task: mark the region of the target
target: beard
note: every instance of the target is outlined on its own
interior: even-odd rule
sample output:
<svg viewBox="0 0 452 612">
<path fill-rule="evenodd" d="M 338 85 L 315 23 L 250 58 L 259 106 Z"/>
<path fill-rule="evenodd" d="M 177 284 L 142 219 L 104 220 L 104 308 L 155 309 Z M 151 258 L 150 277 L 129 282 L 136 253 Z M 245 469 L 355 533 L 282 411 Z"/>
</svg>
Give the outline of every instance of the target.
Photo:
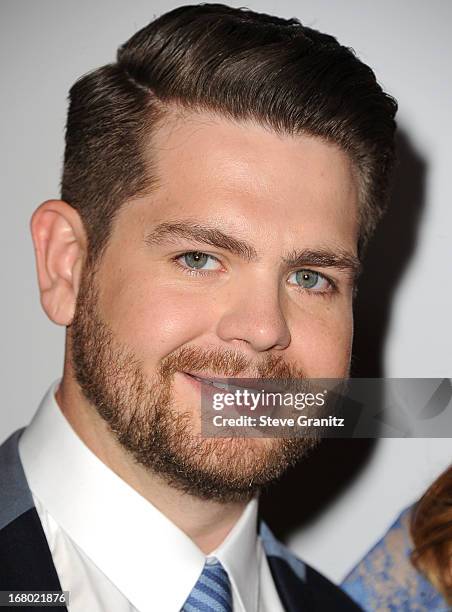
<svg viewBox="0 0 452 612">
<path fill-rule="evenodd" d="M 200 414 L 190 406 L 177 401 L 173 387 L 174 375 L 178 372 L 201 372 L 206 369 L 223 377 L 242 375 L 248 378 L 303 378 L 299 369 L 270 354 L 252 368 L 249 358 L 235 351 L 184 346 L 163 358 L 154 375 L 147 374 L 139 357 L 126 345 L 121 343 L 99 313 L 96 269 L 90 266 L 82 275 L 74 316 L 70 329 L 70 348 L 74 375 L 82 393 L 89 403 L 105 421 L 117 442 L 138 463 L 176 489 L 199 498 L 225 503 L 246 501 L 254 497 L 262 487 L 277 479 L 318 443 L 312 438 L 205 438 L 200 433 Z"/>
</svg>

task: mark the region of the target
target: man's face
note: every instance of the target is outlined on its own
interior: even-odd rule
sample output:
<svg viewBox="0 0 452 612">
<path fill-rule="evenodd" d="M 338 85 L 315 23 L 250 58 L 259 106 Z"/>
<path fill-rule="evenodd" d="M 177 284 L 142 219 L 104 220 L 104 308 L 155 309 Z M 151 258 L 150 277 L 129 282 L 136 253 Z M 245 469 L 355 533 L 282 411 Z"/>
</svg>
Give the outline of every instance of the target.
<svg viewBox="0 0 452 612">
<path fill-rule="evenodd" d="M 352 336 L 352 298 L 358 226 L 356 181 L 349 157 L 334 146 L 309 136 L 282 136 L 250 122 L 237 123 L 205 113 L 174 117 L 155 133 L 148 153 L 159 183 L 151 195 L 126 203 L 116 218 L 109 243 L 97 270 L 82 277 L 74 320 L 71 326 L 73 368 L 82 391 L 104 418 L 121 444 L 143 465 L 165 478 L 170 484 L 194 495 L 221 500 L 244 499 L 254 494 L 259 486 L 277 477 L 312 444 L 308 440 L 284 439 L 204 439 L 200 434 L 200 397 L 202 385 L 192 377 L 341 378 L 348 375 Z"/>
</svg>

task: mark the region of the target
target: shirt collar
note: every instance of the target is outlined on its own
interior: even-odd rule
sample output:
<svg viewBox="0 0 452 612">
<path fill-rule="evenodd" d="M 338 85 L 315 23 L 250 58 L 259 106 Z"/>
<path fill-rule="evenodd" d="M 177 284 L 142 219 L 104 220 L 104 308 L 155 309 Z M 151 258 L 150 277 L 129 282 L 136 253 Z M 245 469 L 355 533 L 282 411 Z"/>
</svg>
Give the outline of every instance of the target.
<svg viewBox="0 0 452 612">
<path fill-rule="evenodd" d="M 127 598 L 137 609 L 147 609 L 149 605 L 149 583 L 152 576 L 152 598 L 165 603 L 165 611 L 180 609 L 197 581 L 207 558 L 190 538 L 155 507 L 102 462 L 80 439 L 62 413 L 54 397 L 60 380 L 51 385 L 30 424 L 22 434 L 19 444 L 19 453 L 31 491 L 38 498 L 55 521 Z M 248 505 L 238 521 L 221 545 L 207 557 L 218 557 L 228 573 L 234 590 L 245 610 L 256 611 L 258 591 L 258 570 L 256 525 L 257 517 L 257 500 L 253 499 Z"/>
</svg>

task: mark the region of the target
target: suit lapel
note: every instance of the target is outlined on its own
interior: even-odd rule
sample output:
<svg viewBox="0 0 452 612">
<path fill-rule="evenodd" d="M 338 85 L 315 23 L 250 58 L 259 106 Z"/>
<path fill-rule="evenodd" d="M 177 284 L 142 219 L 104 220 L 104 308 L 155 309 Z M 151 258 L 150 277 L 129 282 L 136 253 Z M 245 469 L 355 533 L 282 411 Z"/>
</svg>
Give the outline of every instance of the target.
<svg viewBox="0 0 452 612">
<path fill-rule="evenodd" d="M 283 607 L 286 612 L 323 612 L 327 611 L 342 612 L 362 612 L 361 608 L 346 595 L 342 590 L 298 558 L 280 542 L 274 536 L 263 520 L 260 524 L 259 533 L 263 544 L 272 576 Z"/>
<path fill-rule="evenodd" d="M 262 519 L 259 523 L 259 533 L 266 555 L 275 586 L 281 601 L 286 612 L 309 612 L 315 609 L 312 604 L 306 582 L 306 565 L 292 554 L 273 534 L 265 522 Z"/>
<path fill-rule="evenodd" d="M 13 434 L 0 446 L 0 489 L 1 493 L 0 506 L 0 590 L 46 591 L 61 591 L 61 587 L 46 538 L 22 467 L 18 450 L 18 441 L 23 428 Z M 55 606 L 60 610 L 67 610 L 66 606 Z M 22 610 L 35 609 L 30 607 L 21 607 Z"/>
<path fill-rule="evenodd" d="M 267 557 L 271 573 L 280 599 L 286 612 L 311 612 L 316 609 L 312 602 L 307 584 L 299 579 L 282 558 L 271 555 Z"/>
<path fill-rule="evenodd" d="M 0 531 L 0 590 L 47 591 L 61 591 L 61 587 L 47 542 L 39 517 L 35 508 L 31 508 L 10 523 Z M 66 609 L 65 605 L 57 608 Z"/>
</svg>

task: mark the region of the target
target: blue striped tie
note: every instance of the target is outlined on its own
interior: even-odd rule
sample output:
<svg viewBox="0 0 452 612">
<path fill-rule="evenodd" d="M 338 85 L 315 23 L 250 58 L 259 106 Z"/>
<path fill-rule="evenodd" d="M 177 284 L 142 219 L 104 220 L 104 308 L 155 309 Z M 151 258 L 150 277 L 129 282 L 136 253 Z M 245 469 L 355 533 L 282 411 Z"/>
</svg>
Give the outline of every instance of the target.
<svg viewBox="0 0 452 612">
<path fill-rule="evenodd" d="M 232 603 L 231 588 L 229 578 L 221 563 L 217 559 L 213 564 L 207 561 L 200 576 L 183 606 L 181 612 L 232 612 Z"/>
</svg>

